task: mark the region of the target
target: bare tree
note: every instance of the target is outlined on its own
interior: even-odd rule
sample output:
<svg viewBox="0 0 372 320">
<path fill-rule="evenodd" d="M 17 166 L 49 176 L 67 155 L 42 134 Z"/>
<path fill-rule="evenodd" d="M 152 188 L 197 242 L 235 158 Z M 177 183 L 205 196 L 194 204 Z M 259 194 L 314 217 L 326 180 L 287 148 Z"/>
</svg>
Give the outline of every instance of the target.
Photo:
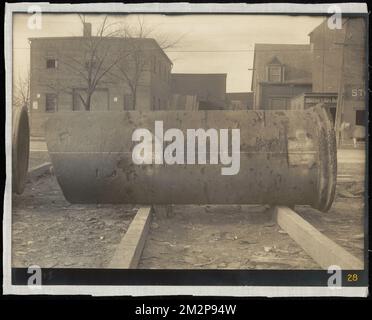
<svg viewBox="0 0 372 320">
<path fill-rule="evenodd" d="M 154 48 L 150 48 L 149 42 L 143 41 L 145 39 L 151 38 L 156 41 L 160 48 L 164 50 L 175 47 L 183 37 L 183 35 L 178 38 L 173 39 L 167 35 L 156 32 L 156 26 L 146 24 L 144 18 L 141 16 L 137 16 L 137 23 L 133 23 L 129 24 L 125 22 L 123 23 L 117 28 L 116 35 L 124 39 L 123 44 L 122 57 L 116 67 L 116 76 L 128 86 L 131 92 L 132 108 L 136 109 L 138 89 L 141 84 L 142 75 L 151 68 L 151 61 L 152 57 L 151 52 Z M 151 44 L 155 46 L 157 44 L 153 43 Z"/>
<path fill-rule="evenodd" d="M 85 35 L 79 45 L 80 52 L 77 56 L 75 50 L 73 54 L 64 54 L 59 57 L 59 63 L 67 69 L 71 74 L 71 78 L 77 79 L 80 89 L 78 91 L 72 80 L 68 86 L 65 81 L 61 81 L 57 78 L 45 85 L 57 93 L 68 93 L 78 97 L 85 109 L 90 112 L 92 105 L 92 97 L 99 87 L 105 84 L 112 84 L 120 81 L 127 85 L 131 93 L 132 103 L 132 108 L 136 107 L 138 91 L 144 72 L 150 68 L 150 62 L 151 56 L 147 41 L 142 41 L 146 38 L 154 38 L 162 49 L 166 49 L 174 47 L 179 41 L 181 37 L 177 39 L 172 39 L 166 35 L 155 32 L 156 27 L 147 25 L 143 17 L 137 15 L 137 23 L 133 23 L 129 24 L 125 21 L 120 21 L 113 23 L 109 23 L 108 16 L 105 16 L 96 31 L 95 35 L 89 36 Z M 83 14 L 78 16 L 83 26 L 86 26 L 86 18 Z"/>
<path fill-rule="evenodd" d="M 26 75 L 23 76 L 22 77 L 20 73 L 17 78 L 14 82 L 13 93 L 13 106 L 20 107 L 25 107 L 29 108 L 30 100 L 30 72 L 28 69 Z"/>
<path fill-rule="evenodd" d="M 82 90 L 77 90 L 72 86 L 62 86 L 60 81 L 56 81 L 47 85 L 52 88 L 57 92 L 63 92 L 77 95 L 86 111 L 91 111 L 92 97 L 97 88 L 104 83 L 110 82 L 110 72 L 122 57 L 113 45 L 106 39 L 115 36 L 116 31 L 112 31 L 113 24 L 108 23 L 108 18 L 106 15 L 98 28 L 96 34 L 92 35 L 84 35 L 81 45 L 79 45 L 79 54 L 65 54 L 59 57 L 59 63 L 71 72 L 72 78 L 78 79 Z M 86 19 L 84 15 L 79 15 L 83 28 L 86 27 Z"/>
</svg>

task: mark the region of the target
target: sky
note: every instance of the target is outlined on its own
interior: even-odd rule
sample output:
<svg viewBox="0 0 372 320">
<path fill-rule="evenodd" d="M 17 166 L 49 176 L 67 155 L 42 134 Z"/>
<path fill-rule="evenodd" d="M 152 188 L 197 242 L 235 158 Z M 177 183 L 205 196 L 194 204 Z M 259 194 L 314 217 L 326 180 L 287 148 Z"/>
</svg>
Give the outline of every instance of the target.
<svg viewBox="0 0 372 320">
<path fill-rule="evenodd" d="M 178 39 L 177 45 L 165 51 L 173 63 L 172 73 L 227 73 L 227 92 L 250 92 L 253 62 L 254 44 L 258 43 L 309 44 L 308 34 L 322 22 L 322 18 L 314 16 L 259 15 L 233 14 L 226 15 L 202 14 L 163 15 L 159 14 L 148 14 L 139 16 L 133 15 L 109 15 L 109 23 L 124 23 L 128 25 L 138 26 L 138 18 L 142 19 L 146 28 L 152 30 L 151 37 L 167 38 L 171 41 Z M 30 29 L 28 22 L 32 15 L 18 13 L 13 16 L 13 73 L 15 78 L 25 75 L 29 67 L 29 37 L 41 37 L 78 36 L 82 35 L 82 26 L 77 14 L 41 14 L 41 29 Z M 86 15 L 86 21 L 92 23 L 93 30 L 99 26 L 105 15 Z"/>
</svg>

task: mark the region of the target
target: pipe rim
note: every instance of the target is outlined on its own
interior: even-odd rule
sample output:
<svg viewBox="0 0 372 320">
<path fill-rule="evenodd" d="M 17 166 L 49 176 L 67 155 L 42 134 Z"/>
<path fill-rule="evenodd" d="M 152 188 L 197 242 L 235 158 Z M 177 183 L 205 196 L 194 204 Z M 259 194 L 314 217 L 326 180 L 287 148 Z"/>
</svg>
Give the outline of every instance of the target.
<svg viewBox="0 0 372 320">
<path fill-rule="evenodd" d="M 14 109 L 13 116 L 13 124 L 12 147 L 12 187 L 13 191 L 19 194 L 23 193 L 25 186 L 27 178 L 28 171 L 29 153 L 30 134 L 29 125 L 28 112 L 26 107 L 23 107 Z"/>
<path fill-rule="evenodd" d="M 318 193 L 313 207 L 323 212 L 327 212 L 331 207 L 334 200 L 337 180 L 337 152 L 335 131 L 330 112 L 326 108 L 323 104 L 321 104 L 314 107 L 314 111 L 317 117 L 317 121 L 319 124 L 319 160 L 320 167 L 318 173 Z"/>
</svg>

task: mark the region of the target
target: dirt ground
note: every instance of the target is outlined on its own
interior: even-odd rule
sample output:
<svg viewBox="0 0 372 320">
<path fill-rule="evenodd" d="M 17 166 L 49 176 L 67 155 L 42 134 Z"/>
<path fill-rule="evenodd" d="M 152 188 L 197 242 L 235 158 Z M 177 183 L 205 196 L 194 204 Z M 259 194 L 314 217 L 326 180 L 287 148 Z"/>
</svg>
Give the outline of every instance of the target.
<svg viewBox="0 0 372 320">
<path fill-rule="evenodd" d="M 282 230 L 273 221 L 269 210 L 263 206 L 176 206 L 171 216 L 155 215 L 139 268 L 143 268 L 232 269 L 319 269 L 318 265 Z M 364 261 L 364 154 L 363 150 L 341 150 L 339 154 L 338 172 L 339 176 L 336 191 L 336 197 L 331 209 L 326 214 L 306 206 L 296 206 L 295 211 L 320 231 L 354 255 Z"/>
<path fill-rule="evenodd" d="M 143 268 L 188 269 L 316 269 L 320 267 L 282 230 L 272 220 L 271 212 L 266 206 L 174 206 L 172 214 L 167 215 L 154 213 L 149 234 L 139 267 Z M 121 205 L 71 205 L 65 200 L 54 176 L 46 175 L 37 180 L 28 182 L 25 192 L 21 196 L 13 195 L 12 235 L 12 261 L 14 267 L 26 267 L 34 264 L 45 267 L 103 268 L 107 266 L 136 212 L 136 207 Z M 359 258 L 363 260 L 364 173 L 363 166 L 359 163 L 354 163 L 352 158 L 345 157 L 345 161 L 339 164 L 339 181 L 335 201 L 330 211 L 326 213 L 321 213 L 309 207 L 296 206 L 295 210 L 309 222 L 334 241 Z M 34 167 L 48 160 L 48 154 L 38 151 L 31 152 L 30 167 Z"/>
<path fill-rule="evenodd" d="M 105 267 L 113 256 L 115 248 L 125 233 L 136 211 L 132 206 L 94 205 L 71 205 L 65 200 L 54 176 L 46 175 L 37 180 L 28 183 L 24 192 L 21 196 L 13 195 L 12 234 L 12 267 L 27 267 L 31 265 L 38 265 L 42 267 L 59 267 L 98 268 Z"/>
<path fill-rule="evenodd" d="M 146 268 L 199 269 L 311 269 L 317 268 L 317 264 L 285 233 L 278 227 L 272 219 L 270 209 L 262 206 L 175 206 L 171 217 L 154 215 L 153 221 L 139 267 Z"/>
<path fill-rule="evenodd" d="M 262 206 L 175 206 L 171 216 L 154 215 L 153 221 L 139 267 L 143 268 L 204 269 L 316 269 L 320 268 L 306 252 L 283 231 L 273 220 L 269 208 Z M 322 213 L 309 207 L 301 206 L 296 206 L 295 210 L 306 220 L 331 239 L 363 261 L 363 197 L 346 198 L 337 194 L 336 200 L 331 210 L 326 213 Z M 344 190 L 347 186 L 339 186 L 338 190 Z"/>
</svg>

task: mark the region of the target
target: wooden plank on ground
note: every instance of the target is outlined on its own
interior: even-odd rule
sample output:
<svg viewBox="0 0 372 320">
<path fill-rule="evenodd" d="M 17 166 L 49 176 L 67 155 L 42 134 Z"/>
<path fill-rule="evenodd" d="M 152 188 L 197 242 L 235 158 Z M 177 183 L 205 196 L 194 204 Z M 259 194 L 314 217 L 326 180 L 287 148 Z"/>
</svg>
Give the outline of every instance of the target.
<svg viewBox="0 0 372 320">
<path fill-rule="evenodd" d="M 141 207 L 136 214 L 128 229 L 117 248 L 113 257 L 109 265 L 109 268 L 116 269 L 131 269 L 137 267 L 143 250 L 147 235 L 150 226 L 151 216 L 151 207 Z"/>
<path fill-rule="evenodd" d="M 364 270 L 364 263 L 331 240 L 319 231 L 288 207 L 279 207 L 275 207 L 275 214 L 278 225 L 289 234 L 289 236 L 301 246 L 322 268 L 327 269 L 332 265 L 336 265 L 345 270 Z"/>
<path fill-rule="evenodd" d="M 31 169 L 28 173 L 28 177 L 31 179 L 35 179 L 40 176 L 44 174 L 52 172 L 51 171 L 52 165 L 50 162 L 46 162 L 42 164 Z"/>
</svg>

